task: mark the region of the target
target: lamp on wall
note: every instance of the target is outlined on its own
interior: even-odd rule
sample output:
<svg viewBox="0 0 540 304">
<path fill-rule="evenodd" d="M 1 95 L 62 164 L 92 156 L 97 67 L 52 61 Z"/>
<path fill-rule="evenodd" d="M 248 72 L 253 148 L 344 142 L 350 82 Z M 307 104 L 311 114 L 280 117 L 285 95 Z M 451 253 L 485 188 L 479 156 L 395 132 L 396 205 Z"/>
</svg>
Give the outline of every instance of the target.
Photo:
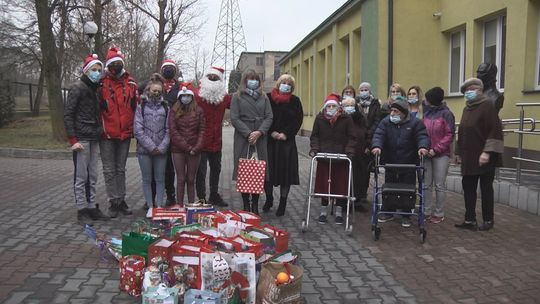
<svg viewBox="0 0 540 304">
<path fill-rule="evenodd" d="M 434 12 L 432 16 L 433 16 L 434 19 L 440 19 L 441 15 L 442 17 L 442 12 Z"/>
</svg>

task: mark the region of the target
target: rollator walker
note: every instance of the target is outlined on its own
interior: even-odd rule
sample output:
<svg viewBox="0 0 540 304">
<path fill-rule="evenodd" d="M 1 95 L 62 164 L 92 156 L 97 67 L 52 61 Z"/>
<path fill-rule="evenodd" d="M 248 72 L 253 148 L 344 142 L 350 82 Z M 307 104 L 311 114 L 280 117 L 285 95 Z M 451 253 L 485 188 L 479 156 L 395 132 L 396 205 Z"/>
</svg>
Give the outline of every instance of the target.
<svg viewBox="0 0 540 304">
<path fill-rule="evenodd" d="M 352 186 L 352 161 L 346 154 L 326 153 L 318 153 L 311 159 L 309 188 L 308 189 L 307 198 L 306 215 L 301 225 L 301 231 L 306 232 L 309 226 L 311 203 L 312 198 L 318 197 L 323 198 L 325 197 L 329 199 L 329 204 L 331 204 L 331 215 L 333 215 L 333 209 L 336 199 L 347 199 L 345 230 L 347 234 L 351 234 L 353 230 L 352 222 L 354 218 L 354 207 L 351 209 L 351 202 L 355 202 L 356 198 L 352 196 L 353 191 Z M 332 161 L 348 161 L 348 190 L 347 195 L 332 194 L 331 188 L 332 178 Z M 327 193 L 314 193 L 313 185 L 315 164 L 317 160 L 328 160 L 329 162 L 328 182 Z"/>
</svg>

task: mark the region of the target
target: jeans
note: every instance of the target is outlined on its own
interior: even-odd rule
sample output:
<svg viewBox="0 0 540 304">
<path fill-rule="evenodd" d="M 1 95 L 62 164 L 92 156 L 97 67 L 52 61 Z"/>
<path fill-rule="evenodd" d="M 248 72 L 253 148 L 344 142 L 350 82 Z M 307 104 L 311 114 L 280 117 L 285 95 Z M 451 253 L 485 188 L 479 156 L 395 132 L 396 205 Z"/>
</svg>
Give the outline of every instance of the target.
<svg viewBox="0 0 540 304">
<path fill-rule="evenodd" d="M 172 162 L 172 154 L 169 148 L 166 154 L 167 155 L 165 171 L 165 189 L 168 201 L 174 201 L 175 195 L 175 175 L 174 166 Z M 152 175 L 151 189 L 154 200 L 155 202 L 156 194 L 156 183 L 154 177 Z"/>
<path fill-rule="evenodd" d="M 462 183 L 464 193 L 465 207 L 466 208 L 465 221 L 476 221 L 476 215 L 475 208 L 476 210 L 477 193 L 478 181 L 480 181 L 481 198 L 482 206 L 482 217 L 484 222 L 489 221 L 493 221 L 494 217 L 494 195 L 493 184 L 495 173 L 495 168 L 492 168 L 490 171 L 481 175 L 473 175 L 463 176 Z"/>
<path fill-rule="evenodd" d="M 75 204 L 79 210 L 86 208 L 95 208 L 96 206 L 95 198 L 96 194 L 96 185 L 98 178 L 98 174 L 97 169 L 98 163 L 99 145 L 98 141 L 80 141 L 78 142 L 84 146 L 83 150 L 73 152 L 74 174 L 74 188 Z"/>
<path fill-rule="evenodd" d="M 221 169 L 221 165 L 222 151 L 216 152 L 202 152 L 199 167 L 197 172 L 196 185 L 197 197 L 200 199 L 206 199 L 206 184 L 207 162 L 209 163 L 210 171 L 209 184 L 210 182 L 210 196 L 218 194 L 218 188 Z"/>
<path fill-rule="evenodd" d="M 193 203 L 195 198 L 195 180 L 197 172 L 198 167 L 200 162 L 200 154 L 192 155 L 188 153 L 172 153 L 173 163 L 175 168 L 177 180 L 176 197 L 178 204 L 183 205 L 184 199 L 184 192 L 187 184 L 187 194 L 189 203 Z"/>
<path fill-rule="evenodd" d="M 165 189 L 165 171 L 167 159 L 167 155 L 165 154 L 159 155 L 139 154 L 137 155 L 141 171 L 143 191 L 146 204 L 149 208 L 153 207 L 153 202 L 156 203 L 156 207 L 160 207 L 163 205 L 163 201 Z M 155 201 L 153 199 L 151 184 L 152 180 L 154 176 L 156 187 L 156 192 Z"/>
<path fill-rule="evenodd" d="M 440 217 L 444 217 L 444 210 L 443 210 L 446 198 L 446 180 L 449 164 L 449 156 L 444 155 L 425 159 L 424 158 L 425 171 L 424 178 L 425 176 L 424 185 L 424 194 L 425 214 Z M 435 186 L 435 202 L 433 207 L 433 186 Z"/>
<path fill-rule="evenodd" d="M 107 195 L 110 202 L 116 201 L 119 202 L 125 199 L 126 191 L 126 164 L 131 140 L 130 138 L 125 140 L 113 139 L 102 139 L 99 144 L 103 168 L 103 172 Z"/>
</svg>

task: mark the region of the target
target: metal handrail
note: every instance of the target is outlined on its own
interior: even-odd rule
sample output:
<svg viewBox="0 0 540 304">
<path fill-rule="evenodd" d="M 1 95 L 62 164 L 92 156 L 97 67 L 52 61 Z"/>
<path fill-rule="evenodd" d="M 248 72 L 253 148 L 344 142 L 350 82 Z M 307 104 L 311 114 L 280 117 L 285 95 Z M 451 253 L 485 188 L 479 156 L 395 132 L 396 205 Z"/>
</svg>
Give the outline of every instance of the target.
<svg viewBox="0 0 540 304">
<path fill-rule="evenodd" d="M 505 129 L 504 127 L 510 125 L 517 124 L 518 126 L 521 122 L 521 118 L 515 118 L 513 119 L 502 119 L 501 121 L 502 127 L 503 125 L 503 133 L 516 133 L 514 132 L 519 131 L 523 131 L 519 129 Z M 530 118 L 523 118 L 524 123 L 530 124 L 530 128 L 525 131 L 531 132 L 535 132 L 536 128 L 536 121 L 534 118 L 528 117 Z M 455 133 L 457 136 L 457 131 L 459 127 L 459 123 L 455 123 L 456 129 Z"/>
<path fill-rule="evenodd" d="M 540 103 L 516 103 L 516 106 L 520 107 L 519 129 L 513 132 L 518 134 L 518 146 L 517 157 L 513 157 L 511 158 L 517 161 L 516 168 L 516 184 L 519 185 L 521 181 L 521 161 L 536 163 L 540 163 L 540 161 L 532 159 L 524 158 L 522 154 L 523 150 L 523 135 L 536 135 L 540 134 L 540 132 L 534 132 L 534 124 L 532 129 L 528 131 L 524 131 L 524 126 L 525 116 L 524 109 L 525 107 L 540 106 Z"/>
</svg>

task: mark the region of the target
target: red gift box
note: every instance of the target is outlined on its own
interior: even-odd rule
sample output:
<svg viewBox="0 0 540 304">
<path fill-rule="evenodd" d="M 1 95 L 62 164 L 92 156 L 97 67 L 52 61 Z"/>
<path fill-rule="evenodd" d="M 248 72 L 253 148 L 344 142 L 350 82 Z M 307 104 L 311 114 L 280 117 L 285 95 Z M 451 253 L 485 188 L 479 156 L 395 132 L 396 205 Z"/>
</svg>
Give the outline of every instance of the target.
<svg viewBox="0 0 540 304">
<path fill-rule="evenodd" d="M 200 243 L 207 244 L 210 237 L 209 235 L 204 234 L 199 231 L 192 231 L 188 232 L 186 231 L 176 235 L 175 238 L 178 242 L 188 241 L 192 241 Z"/>
<path fill-rule="evenodd" d="M 174 241 L 170 239 L 166 238 L 160 238 L 151 244 L 148 249 L 148 257 L 149 265 L 155 257 L 160 257 L 164 260 L 166 261 L 170 261 L 171 253 L 171 248 L 174 243 Z"/>
<path fill-rule="evenodd" d="M 129 295 L 137 297 L 141 295 L 142 283 L 144 277 L 145 259 L 143 256 L 129 255 L 120 259 L 119 265 L 120 271 L 120 282 L 119 286 L 120 290 L 127 292 Z"/>
<path fill-rule="evenodd" d="M 266 224 L 262 227 L 262 228 L 273 235 L 275 240 L 275 249 L 276 253 L 280 253 L 286 251 L 288 248 L 289 235 L 287 231 L 286 230 L 282 230 L 273 226 Z"/>
<path fill-rule="evenodd" d="M 260 226 L 261 219 L 260 216 L 257 215 L 253 213 L 246 211 L 240 210 L 236 212 L 240 217 L 242 222 L 244 222 L 252 225 L 258 227 Z"/>
<path fill-rule="evenodd" d="M 171 220 L 175 219 L 180 220 L 180 221 L 184 226 L 186 223 L 186 211 L 182 208 L 152 208 L 152 219 L 155 220 Z"/>
</svg>

